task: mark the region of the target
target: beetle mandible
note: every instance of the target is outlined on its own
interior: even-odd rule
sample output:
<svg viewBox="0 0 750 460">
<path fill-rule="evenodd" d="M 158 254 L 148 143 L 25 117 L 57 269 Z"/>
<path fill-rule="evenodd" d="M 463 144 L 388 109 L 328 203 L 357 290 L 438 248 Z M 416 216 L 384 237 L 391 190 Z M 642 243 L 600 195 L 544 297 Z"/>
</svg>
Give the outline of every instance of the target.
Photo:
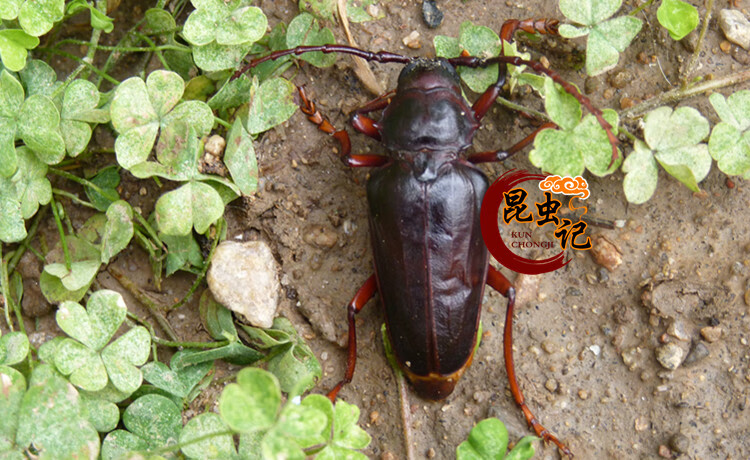
<svg viewBox="0 0 750 460">
<path fill-rule="evenodd" d="M 340 389 L 352 379 L 356 362 L 356 339 L 355 316 L 375 294 L 379 293 L 385 316 L 387 335 L 397 361 L 419 395 L 425 399 L 440 400 L 448 397 L 472 360 L 477 337 L 484 286 L 488 284 L 508 298 L 504 332 L 504 357 L 511 390 L 527 421 L 539 437 L 555 444 L 568 456 L 572 456 L 570 449 L 540 424 L 526 404 L 515 374 L 512 350 L 512 328 L 515 292 L 509 280 L 489 264 L 489 253 L 482 238 L 480 227 L 480 205 L 490 182 L 475 164 L 502 161 L 529 145 L 540 130 L 556 127 L 551 123 L 545 123 L 528 136 L 508 149 L 465 155 L 480 122 L 501 92 L 506 80 L 507 64 L 524 65 L 553 79 L 590 111 L 605 130 L 612 146 L 612 162 L 617 158 L 617 139 L 600 111 L 572 85 L 538 62 L 505 56 L 484 59 L 468 56 L 447 59 L 413 58 L 383 51 L 375 53 L 343 45 L 320 45 L 278 51 L 252 61 L 236 73 L 236 77 L 263 62 L 286 56 L 314 52 L 351 54 L 375 62 L 404 64 L 395 90 L 380 96 L 354 112 L 352 123 L 356 130 L 383 143 L 386 154 L 352 154 L 349 136 L 345 130 L 336 130 L 322 115 L 300 86 L 300 108 L 319 129 L 335 137 L 341 143 L 341 158 L 348 167 L 374 167 L 366 187 L 369 210 L 369 224 L 375 269 L 348 305 L 349 345 L 345 377 L 327 395 L 334 401 Z M 471 106 L 462 95 L 456 67 L 483 67 L 499 63 L 499 78 Z M 532 33 L 556 34 L 558 21 L 553 19 L 506 20 L 501 29 L 500 38 L 510 44 L 517 29 Z M 378 122 L 366 115 L 380 109 L 382 114 Z"/>
</svg>

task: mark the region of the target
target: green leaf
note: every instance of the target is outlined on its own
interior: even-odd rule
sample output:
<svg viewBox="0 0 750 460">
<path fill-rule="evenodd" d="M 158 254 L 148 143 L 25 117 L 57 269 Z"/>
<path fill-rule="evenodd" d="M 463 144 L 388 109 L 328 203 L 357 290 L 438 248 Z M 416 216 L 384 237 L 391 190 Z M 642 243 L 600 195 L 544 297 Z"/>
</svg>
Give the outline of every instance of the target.
<svg viewBox="0 0 750 460">
<path fill-rule="evenodd" d="M 502 49 L 502 44 L 497 34 L 491 29 L 487 27 L 473 25 L 470 21 L 466 21 L 461 24 L 459 35 L 459 46 L 462 50 L 466 50 L 470 55 L 484 58 L 498 56 Z M 459 70 L 460 75 L 472 91 L 479 93 L 484 92 L 488 87 L 496 82 L 498 77 L 498 65 L 493 65 L 488 67 L 475 69 L 462 67 Z"/>
<path fill-rule="evenodd" d="M 653 156 L 653 152 L 642 141 L 637 140 L 634 145 L 634 150 L 625 160 L 622 167 L 623 171 L 626 175 L 623 181 L 623 187 L 626 198 L 629 202 L 636 204 L 640 204 L 650 199 L 656 189 L 658 178 L 658 172 L 656 162 Z"/>
<path fill-rule="evenodd" d="M 722 121 L 714 126 L 708 145 L 711 156 L 715 159 L 720 170 L 726 174 L 733 175 L 743 175 L 747 176 L 750 171 L 750 91 L 742 90 L 731 95 L 727 98 L 718 93 L 712 94 L 709 99 Z"/>
<path fill-rule="evenodd" d="M 21 5 L 23 0 L 6 0 L 0 4 L 0 19 L 8 20 L 12 20 L 16 18 Z"/>
<path fill-rule="evenodd" d="M 101 263 L 106 264 L 116 255 L 121 251 L 127 247 L 134 233 L 133 218 L 133 210 L 126 201 L 121 200 L 111 204 L 107 210 L 106 215 L 107 221 L 104 227 L 101 245 Z"/>
<path fill-rule="evenodd" d="M 27 235 L 26 231 L 20 203 L 16 200 L 4 195 L 0 195 L 0 241 L 10 243 L 22 241 Z"/>
<path fill-rule="evenodd" d="M 297 105 L 294 103 L 293 96 L 295 89 L 294 85 L 285 79 L 279 78 L 274 78 L 263 82 L 258 88 L 254 85 L 251 91 L 251 103 L 246 126 L 247 131 L 252 135 L 258 134 L 284 122 L 292 116 L 297 109 Z"/>
<path fill-rule="evenodd" d="M 490 459 L 500 459 L 505 458 L 508 444 L 508 434 L 507 430 L 502 422 L 495 418 L 489 418 L 481 421 L 472 429 L 467 440 L 461 443 L 456 450 L 457 460 Z"/>
<path fill-rule="evenodd" d="M 251 135 L 244 129 L 241 119 L 237 118 L 231 128 L 228 134 L 227 145 L 224 155 L 224 161 L 233 179 L 244 195 L 251 195 L 256 192 L 258 185 L 258 178 L 259 172 Z"/>
<path fill-rule="evenodd" d="M 184 399 L 188 396 L 199 382 L 206 376 L 213 366 L 213 362 L 206 362 L 177 369 L 171 369 L 164 364 L 159 362 L 149 362 L 142 367 L 141 370 L 145 379 L 158 388 Z M 181 350 L 172 357 L 172 362 L 180 363 L 182 356 L 193 352 L 186 350 Z"/>
<path fill-rule="evenodd" d="M 158 448 L 168 446 L 177 443 L 182 427 L 181 410 L 170 400 L 163 396 L 151 394 L 139 398 L 129 405 L 123 414 L 123 423 L 130 432 L 146 441 L 150 448 Z"/>
<path fill-rule="evenodd" d="M 34 150 L 40 160 L 47 164 L 51 165 L 59 163 L 65 157 L 65 143 L 59 127 L 60 121 L 60 114 L 54 103 L 49 97 L 39 94 L 35 94 L 28 97 L 22 105 L 18 115 L 18 128 L 20 136 L 28 147 Z"/>
<path fill-rule="evenodd" d="M 316 46 L 335 43 L 335 38 L 332 31 L 327 28 L 320 28 L 317 22 L 313 16 L 303 12 L 292 20 L 287 28 L 286 41 L 288 48 L 294 48 L 298 46 Z M 304 60 L 318 67 L 328 67 L 334 64 L 336 60 L 336 54 L 325 54 L 321 52 L 313 52 L 299 55 L 298 58 Z"/>
<path fill-rule="evenodd" d="M 74 0 L 67 4 L 67 14 L 72 15 L 87 8 L 90 12 L 90 21 L 92 28 L 102 30 L 106 33 L 111 33 L 114 27 L 113 20 L 100 11 L 94 6 L 86 2 L 86 0 Z"/>
<path fill-rule="evenodd" d="M 233 2 L 228 5 L 219 0 L 203 0 L 199 2 L 193 2 L 196 6 L 196 10 L 188 17 L 183 28 L 183 36 L 188 42 L 194 45 L 206 45 L 214 41 L 221 45 L 238 45 L 255 42 L 264 35 L 267 27 L 267 20 L 260 8 L 247 6 L 249 2 Z"/>
<path fill-rule="evenodd" d="M 142 384 L 142 372 L 135 366 L 141 366 L 147 361 L 150 351 L 151 337 L 147 329 L 141 326 L 136 326 L 120 337 L 102 351 L 101 355 L 109 377 L 115 388 L 126 393 L 133 393 Z"/>
<path fill-rule="evenodd" d="M 5 29 L 0 31 L 0 58 L 3 64 L 7 69 L 15 72 L 19 71 L 25 67 L 27 58 L 28 50 L 36 48 L 39 44 L 39 38 L 28 34 L 22 30 L 18 29 Z"/>
<path fill-rule="evenodd" d="M 111 432 L 107 435 L 102 443 L 101 450 L 101 456 L 102 460 L 117 460 L 125 458 L 129 458 L 127 454 L 131 452 L 144 451 L 148 450 L 149 446 L 147 441 L 125 430 L 116 430 Z"/>
<path fill-rule="evenodd" d="M 625 50 L 634 37 L 639 33 L 643 23 L 637 18 L 630 16 L 623 16 L 605 21 L 617 11 L 620 7 L 622 0 L 560 0 L 560 9 L 566 17 L 577 23 L 586 26 L 582 28 L 566 25 L 561 26 L 559 31 L 561 36 L 568 38 L 574 38 L 589 34 L 588 44 L 586 54 L 586 68 L 589 75 L 594 76 L 604 72 L 616 66 L 619 59 L 619 53 Z"/>
<path fill-rule="evenodd" d="M 667 29 L 673 40 L 680 40 L 696 28 L 699 22 L 699 16 L 697 8 L 681 0 L 662 0 L 657 12 L 657 19 L 662 26 Z"/>
<path fill-rule="evenodd" d="M 561 85 L 553 82 L 551 78 L 546 78 L 544 87 L 545 109 L 552 121 L 565 130 L 572 130 L 580 121 L 582 114 L 582 109 L 580 104 L 575 97 L 563 89 Z"/>
<path fill-rule="evenodd" d="M 120 412 L 118 406 L 112 402 L 96 397 L 95 393 L 85 392 L 80 392 L 80 399 L 84 416 L 89 420 L 98 432 L 102 433 L 106 433 L 115 429 L 120 419 Z"/>
<path fill-rule="evenodd" d="M 100 261 L 98 260 L 88 260 L 77 262 L 72 262 L 69 270 L 64 263 L 56 263 L 45 265 L 44 272 L 49 274 L 61 280 L 63 286 L 70 291 L 75 291 L 89 285 L 93 280 L 100 268 Z"/>
<path fill-rule="evenodd" d="M 105 290 L 100 290 L 93 293 L 89 299 L 86 309 L 74 302 L 66 302 L 61 304 L 56 314 L 56 320 L 61 329 L 71 337 L 79 341 L 95 351 L 101 350 L 109 341 L 125 319 L 127 312 L 127 308 L 121 295 L 115 291 Z"/>
<path fill-rule="evenodd" d="M 5 177 L 9 177 L 14 174 L 17 168 L 17 160 L 14 142 L 17 132 L 17 121 L 18 113 L 25 97 L 23 88 L 19 81 L 14 78 L 7 70 L 3 70 L 0 74 L 0 161 L 0 176 Z"/>
<path fill-rule="evenodd" d="M 209 289 L 201 295 L 199 302 L 199 314 L 203 325 L 208 333 L 216 340 L 225 340 L 228 338 L 238 338 L 238 336 L 231 311 L 215 300 Z M 252 332 L 256 330 L 265 331 L 258 328 L 251 328 L 247 331 L 253 339 Z M 258 348 L 264 348 L 254 343 L 252 345 Z"/>
<path fill-rule="evenodd" d="M 376 4 L 376 0 L 363 0 L 360 2 L 355 2 L 355 0 L 347 0 L 347 15 L 350 21 L 356 23 L 360 23 L 384 18 L 385 14 L 382 8 L 378 10 L 377 16 L 370 15 L 366 8 L 370 5 Z"/>
<path fill-rule="evenodd" d="M 527 460 L 533 457 L 535 453 L 535 451 L 532 443 L 538 440 L 539 438 L 532 436 L 525 436 L 518 442 L 510 452 L 506 455 L 505 460 Z"/>
<path fill-rule="evenodd" d="M 41 95 L 46 96 L 53 100 L 56 106 L 59 107 L 59 94 L 54 94 L 63 83 L 58 81 L 56 72 L 50 65 L 43 61 L 36 59 L 29 61 L 26 67 L 19 72 L 20 79 L 26 91 L 26 96 L 37 95 Z"/>
<path fill-rule="evenodd" d="M 191 458 L 212 459 L 221 459 L 232 458 L 236 456 L 236 452 L 231 434 L 226 434 L 208 437 L 215 433 L 227 432 L 228 428 L 218 414 L 208 412 L 197 416 L 191 419 L 185 426 L 180 436 L 179 442 L 184 445 L 195 439 L 202 438 L 206 438 L 204 440 L 188 444 L 182 448 L 182 452 L 187 456 Z"/>
<path fill-rule="evenodd" d="M 15 445 L 25 449 L 33 444 L 35 455 L 40 459 L 85 458 L 96 458 L 99 453 L 99 435 L 91 424 L 83 415 L 78 392 L 48 364 L 41 364 L 33 369 L 29 383 L 29 387 L 23 398 L 18 418 L 19 422 Z"/>
<path fill-rule="evenodd" d="M 189 182 L 177 189 L 162 195 L 158 200 L 155 207 L 156 220 L 160 231 L 166 234 L 175 235 L 187 235 L 193 227 L 200 234 L 205 233 L 211 225 L 223 215 L 224 205 L 218 193 L 209 185 L 195 181 Z"/>
<path fill-rule="evenodd" d="M 668 107 L 660 107 L 648 113 L 644 118 L 644 137 L 649 147 L 655 151 L 654 157 L 667 171 L 693 191 L 699 191 L 697 183 L 704 179 L 710 170 L 711 160 L 707 144 L 700 142 L 709 134 L 709 125 L 707 120 L 696 110 L 690 107 L 680 107 L 673 111 Z"/>
<path fill-rule="evenodd" d="M 335 14 L 336 4 L 336 0 L 299 0 L 299 7 L 300 11 L 308 11 L 316 16 L 324 19 L 333 20 Z"/>
<path fill-rule="evenodd" d="M 253 363 L 264 357 L 264 355 L 253 349 L 246 346 L 236 341 L 222 347 L 209 349 L 201 351 L 192 351 L 188 354 L 181 355 L 179 360 L 174 360 L 171 364 L 173 369 L 180 369 L 186 366 L 207 362 L 212 362 L 220 359 L 236 365 L 248 365 Z"/>
<path fill-rule="evenodd" d="M 51 303 L 60 303 L 66 301 L 79 301 L 86 293 L 90 284 L 86 285 L 75 291 L 71 291 L 65 288 L 60 278 L 44 271 L 43 271 L 40 277 L 40 287 L 45 298 Z M 66 240 L 69 251 L 73 262 L 94 261 L 100 260 L 100 253 L 97 247 L 84 239 L 74 235 L 69 235 Z M 58 242 L 53 250 L 47 256 L 47 263 L 62 263 L 64 259 L 61 242 Z"/>
<path fill-rule="evenodd" d="M 0 365 L 0 411 L 3 415 L 0 419 L 0 452 L 6 452 L 15 446 L 15 440 L 19 422 L 18 416 L 21 406 L 22 399 L 26 390 L 26 381 L 23 374 L 11 367 L 4 365 Z"/>
<path fill-rule="evenodd" d="M 37 37 L 45 34 L 53 27 L 54 23 L 62 20 L 64 13 L 64 0 L 26 0 L 21 6 L 18 12 L 18 19 L 21 26 L 28 34 Z"/>
<path fill-rule="evenodd" d="M 35 215 L 40 205 L 45 205 L 50 202 L 52 195 L 51 185 L 46 175 L 48 169 L 47 165 L 38 160 L 31 150 L 26 147 L 20 147 L 16 149 L 18 164 L 18 168 L 15 174 L 11 177 L 10 182 L 15 190 L 14 196 L 21 204 L 21 212 L 24 219 L 28 219 Z M 4 181 L 0 176 L 0 184 Z M 4 188 L 1 184 L 0 189 Z"/>
<path fill-rule="evenodd" d="M 102 169 L 93 177 L 88 180 L 101 188 L 103 193 L 100 193 L 87 185 L 85 189 L 86 194 L 96 209 L 102 212 L 106 212 L 110 205 L 120 199 L 117 189 L 121 180 L 117 166 L 113 165 Z"/>
<path fill-rule="evenodd" d="M 252 85 L 252 81 L 246 74 L 242 74 L 239 78 L 233 80 L 229 80 L 209 99 L 208 104 L 212 110 L 224 110 L 242 105 L 250 100 L 250 92 Z"/>
<path fill-rule="evenodd" d="M 159 238 L 167 245 L 166 272 L 166 276 L 170 276 L 177 271 L 181 269 L 189 270 L 192 267 L 202 267 L 204 263 L 200 247 L 196 241 L 192 233 L 180 236 L 163 234 L 159 234 Z"/>
<path fill-rule="evenodd" d="M 81 153 L 87 146 L 91 138 L 92 130 L 89 123 L 105 123 L 109 121 L 109 112 L 97 108 L 100 95 L 94 84 L 86 80 L 76 79 L 66 89 L 63 97 L 60 126 L 68 154 L 74 157 Z"/>
<path fill-rule="evenodd" d="M 355 405 L 347 403 L 341 400 L 337 400 L 334 408 L 333 441 L 334 445 L 351 449 L 363 449 L 368 446 L 371 440 L 370 436 L 362 429 L 357 424 L 361 410 Z"/>
<path fill-rule="evenodd" d="M 29 353 L 29 342 L 27 337 L 23 332 L 17 331 L 15 332 L 10 332 L 0 337 L 0 365 L 9 366 L 17 364 L 23 361 Z"/>
<path fill-rule="evenodd" d="M 237 374 L 237 383 L 228 385 L 222 393 L 219 402 L 219 409 L 221 417 L 233 430 L 243 433 L 264 430 L 270 428 L 275 422 L 281 402 L 281 393 L 277 379 L 269 372 L 256 368 L 245 368 Z"/>
<path fill-rule="evenodd" d="M 229 69 L 235 69 L 240 66 L 244 58 L 252 47 L 252 44 L 234 45 L 222 45 L 212 42 L 206 45 L 195 45 L 192 47 L 193 57 L 196 65 L 205 72 L 216 72 Z"/>
</svg>

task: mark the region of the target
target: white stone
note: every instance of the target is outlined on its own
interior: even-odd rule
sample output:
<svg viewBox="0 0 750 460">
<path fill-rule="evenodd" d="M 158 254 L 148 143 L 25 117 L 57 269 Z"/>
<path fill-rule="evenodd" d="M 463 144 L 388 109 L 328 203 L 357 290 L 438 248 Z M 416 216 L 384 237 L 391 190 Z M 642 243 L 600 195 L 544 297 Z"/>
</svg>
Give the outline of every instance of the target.
<svg viewBox="0 0 750 460">
<path fill-rule="evenodd" d="M 249 323 L 257 327 L 270 328 L 278 306 L 278 295 L 280 288 L 278 277 L 279 268 L 268 245 L 261 241 L 238 242 L 234 241 L 224 241 L 217 247 L 207 275 L 207 280 L 210 290 L 217 301 L 236 313 L 243 316 Z"/>
<path fill-rule="evenodd" d="M 732 42 L 746 49 L 750 49 L 750 22 L 740 10 L 724 9 L 719 12 L 719 24 L 727 39 Z"/>
</svg>

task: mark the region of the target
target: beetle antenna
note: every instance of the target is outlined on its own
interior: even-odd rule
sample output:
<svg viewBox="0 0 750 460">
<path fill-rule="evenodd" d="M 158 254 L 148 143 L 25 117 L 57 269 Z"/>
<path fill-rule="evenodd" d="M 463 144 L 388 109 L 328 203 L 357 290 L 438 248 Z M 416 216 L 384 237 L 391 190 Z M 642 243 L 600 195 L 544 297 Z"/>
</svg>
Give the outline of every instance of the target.
<svg viewBox="0 0 750 460">
<path fill-rule="evenodd" d="M 335 53 L 349 54 L 355 56 L 360 57 L 366 60 L 382 63 L 398 63 L 405 64 L 411 61 L 411 57 L 401 55 L 384 51 L 380 51 L 376 53 L 345 45 L 327 44 L 328 45 L 310 46 L 299 46 L 291 49 L 275 51 L 266 56 L 252 60 L 234 74 L 232 81 L 256 66 L 264 62 L 271 60 L 275 60 L 284 56 L 291 55 L 296 56 L 310 52 L 321 52 L 326 54 Z"/>
<path fill-rule="evenodd" d="M 564 90 L 576 98 L 590 113 L 594 115 L 601 126 L 605 131 L 612 148 L 612 155 L 610 163 L 608 167 L 611 167 L 619 156 L 617 145 L 619 142 L 612 130 L 612 125 L 604 119 L 602 111 L 594 106 L 589 99 L 585 96 L 573 85 L 565 80 L 556 72 L 547 68 L 541 63 L 537 61 L 525 60 L 519 57 L 513 56 L 499 56 L 491 58 L 483 59 L 475 57 L 460 57 L 449 59 L 449 63 L 454 66 L 463 66 L 472 68 L 485 67 L 490 65 L 502 63 L 516 65 L 514 66 L 526 65 L 536 72 L 542 74 L 549 76 L 555 82 L 561 85 Z"/>
</svg>

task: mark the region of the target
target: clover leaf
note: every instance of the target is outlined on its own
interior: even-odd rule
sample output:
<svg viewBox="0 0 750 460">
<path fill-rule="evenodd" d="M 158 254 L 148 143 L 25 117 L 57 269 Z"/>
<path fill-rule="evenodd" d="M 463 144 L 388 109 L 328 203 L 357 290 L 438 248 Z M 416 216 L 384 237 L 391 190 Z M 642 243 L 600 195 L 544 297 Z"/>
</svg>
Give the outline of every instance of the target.
<svg viewBox="0 0 750 460">
<path fill-rule="evenodd" d="M 23 397 L 18 413 L 18 427 L 15 439 L 16 448 L 24 452 L 33 445 L 35 456 L 40 459 L 75 458 L 94 458 L 98 456 L 100 443 L 98 433 L 84 415 L 79 395 L 75 388 L 50 365 L 40 364 L 34 368 L 29 379 L 28 388 Z"/>
<path fill-rule="evenodd" d="M 17 72 L 25 67 L 27 58 L 28 50 L 36 48 L 39 44 L 39 38 L 30 35 L 19 29 L 4 29 L 0 31 L 0 58 L 4 66 L 9 70 Z"/>
<path fill-rule="evenodd" d="M 551 174 L 574 177 L 583 174 L 585 168 L 597 176 L 609 175 L 618 168 L 622 160 L 618 158 L 611 166 L 612 148 L 606 133 L 593 115 L 588 114 L 581 120 L 581 109 L 578 101 L 547 77 L 544 84 L 544 92 L 546 109 L 552 120 L 560 126 L 560 130 L 546 129 L 537 135 L 534 142 L 534 148 L 528 156 L 532 164 Z M 603 111 L 603 116 L 613 127 L 613 132 L 617 132 L 618 118 L 617 113 L 609 109 Z"/>
<path fill-rule="evenodd" d="M 172 358 L 172 363 L 171 368 L 160 362 L 156 361 L 145 364 L 141 369 L 146 380 L 156 387 L 185 400 L 202 379 L 206 376 L 213 366 L 213 362 L 206 362 L 178 368 L 174 363 L 179 363 L 182 358 L 182 355 L 192 353 L 192 351 L 182 350 L 175 354 Z"/>
<path fill-rule="evenodd" d="M 237 383 L 230 384 L 225 387 L 219 399 L 219 411 L 222 418 L 230 428 L 241 433 L 261 431 L 272 427 L 279 413 L 281 402 L 281 392 L 278 381 L 271 373 L 258 368 L 246 368 L 237 373 Z"/>
<path fill-rule="evenodd" d="M 133 393 L 142 383 L 142 374 L 137 367 L 146 363 L 150 350 L 150 335 L 145 328 L 138 326 L 131 329 L 109 345 L 105 347 L 125 319 L 127 308 L 120 294 L 114 291 L 100 290 L 90 296 L 86 310 L 79 303 L 67 301 L 61 305 L 56 315 L 57 322 L 61 329 L 71 337 L 61 342 L 55 351 L 54 363 L 63 375 L 69 375 L 71 383 L 87 391 L 100 391 L 111 381 L 115 388 L 126 393 Z"/>
<path fill-rule="evenodd" d="M 85 295 L 96 274 L 92 268 L 95 262 L 97 266 L 97 272 L 101 256 L 97 247 L 84 239 L 70 235 L 66 240 L 73 264 L 82 263 L 76 266 L 74 275 L 71 270 L 67 270 L 63 262 L 63 252 L 60 241 L 47 256 L 47 263 L 54 266 L 52 274 L 45 269 L 40 276 L 40 287 L 43 294 L 50 303 L 59 303 L 67 300 L 78 301 Z M 80 271 L 93 274 L 88 283 L 75 290 L 68 290 L 63 283 L 61 277 L 56 276 L 55 272 L 63 276 L 71 276 L 68 285 L 78 285 L 82 276 Z"/>
<path fill-rule="evenodd" d="M 22 362 L 28 354 L 30 348 L 28 338 L 23 332 L 17 331 L 15 332 L 10 332 L 4 335 L 0 336 L 0 365 L 10 366 Z"/>
<path fill-rule="evenodd" d="M 518 460 L 526 460 L 532 458 L 535 452 L 532 443 L 540 438 L 532 436 L 527 436 L 521 439 L 510 452 L 506 453 L 508 444 L 508 432 L 503 423 L 494 417 L 479 422 L 471 431 L 468 439 L 460 444 L 456 450 L 457 460 L 486 460 L 495 459 Z"/>
<path fill-rule="evenodd" d="M 16 435 L 18 427 L 18 415 L 21 407 L 22 399 L 26 391 L 26 381 L 23 375 L 15 369 L 6 365 L 0 365 L 0 395 L 0 413 L 4 414 L 0 419 L 0 456 L 4 455 L 8 455 L 10 450 L 14 448 Z"/>
<path fill-rule="evenodd" d="M 619 53 L 625 50 L 629 44 L 641 29 L 642 23 L 639 19 L 632 16 L 623 16 L 608 20 L 621 6 L 623 0 L 560 0 L 559 7 L 563 14 L 569 19 L 583 26 L 579 28 L 568 24 L 561 25 L 559 29 L 560 35 L 567 38 L 573 38 L 589 35 L 586 53 L 586 70 L 589 75 L 594 76 L 604 72 L 616 66 L 619 59 Z"/>
<path fill-rule="evenodd" d="M 287 48 L 294 48 L 298 46 L 317 46 L 335 43 L 335 38 L 332 31 L 327 28 L 320 28 L 317 22 L 313 16 L 307 13 L 302 13 L 293 19 L 289 24 L 287 28 L 286 39 Z M 328 67 L 334 64 L 336 60 L 336 54 L 327 54 L 320 52 L 313 52 L 299 55 L 299 59 L 304 60 L 318 67 Z"/>
<path fill-rule="evenodd" d="M 259 172 L 251 135 L 244 127 L 240 118 L 237 118 L 234 123 L 228 134 L 227 144 L 224 156 L 224 161 L 235 183 L 244 195 L 252 195 L 257 190 Z"/>
<path fill-rule="evenodd" d="M 22 85 L 8 71 L 4 70 L 0 73 L 0 176 L 7 177 L 11 176 L 17 170 L 17 160 L 14 142 L 16 136 L 17 126 L 17 116 L 24 99 L 24 93 Z"/>
<path fill-rule="evenodd" d="M 705 178 L 711 168 L 711 158 L 707 145 L 701 141 L 709 135 L 709 123 L 698 111 L 690 107 L 680 107 L 673 111 L 670 107 L 660 107 L 648 113 L 644 118 L 644 138 L 649 147 L 655 152 L 654 157 L 667 172 L 679 180 L 690 189 L 694 191 L 699 191 L 698 183 Z"/>
<path fill-rule="evenodd" d="M 336 0 L 299 0 L 298 8 L 302 11 L 308 11 L 316 16 L 324 19 L 333 20 L 336 9 Z"/>
<path fill-rule="evenodd" d="M 265 33 L 267 26 L 267 18 L 259 8 L 251 6 L 249 0 L 233 0 L 227 3 L 219 0 L 191 0 L 196 9 L 190 15 L 186 21 L 182 32 L 185 39 L 193 45 L 193 55 L 196 65 L 205 71 L 217 71 L 237 67 L 241 60 L 249 50 L 252 44 L 261 38 Z"/>
<path fill-rule="evenodd" d="M 47 96 L 53 100 L 58 108 L 60 100 L 56 94 L 63 83 L 58 81 L 56 72 L 50 65 L 43 61 L 38 59 L 32 59 L 18 74 L 26 92 L 26 97 L 37 94 Z"/>
<path fill-rule="evenodd" d="M 291 117 L 297 109 L 293 96 L 296 88 L 292 83 L 282 78 L 275 78 L 265 81 L 258 86 L 256 77 L 250 90 L 251 98 L 250 109 L 247 118 L 246 129 L 252 135 L 256 135 L 282 123 Z"/>
<path fill-rule="evenodd" d="M 656 189 L 658 178 L 658 168 L 652 152 L 643 141 L 636 140 L 634 147 L 634 151 L 628 155 L 624 162 L 622 167 L 623 171 L 626 175 L 623 181 L 623 187 L 626 198 L 629 202 L 636 204 L 640 204 L 650 199 Z"/>
<path fill-rule="evenodd" d="M 115 429 L 120 419 L 120 411 L 116 404 L 100 397 L 95 393 L 83 391 L 79 394 L 82 407 L 82 413 L 91 423 L 98 432 L 102 433 L 106 433 Z"/>
<path fill-rule="evenodd" d="M 114 256 L 127 247 L 134 233 L 133 218 L 133 211 L 130 205 L 126 201 L 120 200 L 111 204 L 106 212 L 106 216 L 107 220 L 103 230 L 101 244 L 101 263 L 105 264 L 109 262 Z"/>
<path fill-rule="evenodd" d="M 231 434 L 226 434 L 228 428 L 219 415 L 214 413 L 208 412 L 197 416 L 188 421 L 181 433 L 179 438 L 180 444 L 185 444 L 181 451 L 189 458 L 212 459 L 219 460 L 229 458 L 235 458 L 237 454 Z M 195 442 L 190 442 L 200 438 L 204 440 Z"/>
<path fill-rule="evenodd" d="M 114 20 L 102 12 L 93 5 L 88 3 L 86 0 L 74 0 L 67 4 L 66 10 L 68 15 L 73 15 L 86 9 L 90 10 L 90 21 L 92 28 L 102 30 L 106 33 L 110 33 L 114 28 Z"/>
<path fill-rule="evenodd" d="M 160 234 L 159 237 L 167 246 L 166 268 L 166 276 L 169 276 L 179 270 L 185 270 L 189 271 L 193 267 L 203 267 L 204 262 L 200 247 L 196 241 L 192 233 L 185 235 L 174 235 Z"/>
<path fill-rule="evenodd" d="M 100 95 L 94 84 L 86 80 L 75 79 L 66 89 L 63 97 L 60 126 L 65 142 L 67 153 L 74 158 L 85 149 L 89 142 L 92 132 L 91 124 L 107 123 L 109 119 L 108 111 L 96 108 L 99 103 Z"/>
<path fill-rule="evenodd" d="M 31 150 L 25 147 L 15 149 L 16 164 L 17 170 L 8 178 L 0 176 L 0 206 L 3 210 L 0 214 L 0 240 L 7 242 L 21 241 L 26 235 L 24 220 L 35 215 L 40 205 L 48 204 L 52 196 L 51 185 L 46 176 L 48 166 L 38 160 Z"/>
<path fill-rule="evenodd" d="M 110 111 L 113 126 L 120 133 L 115 143 L 115 147 L 118 163 L 127 169 L 146 161 L 153 146 L 160 129 L 164 129 L 176 120 L 181 120 L 195 127 L 195 135 L 202 136 L 208 134 L 213 123 L 213 115 L 207 105 L 199 101 L 189 101 L 178 103 L 184 91 L 184 81 L 177 73 L 159 70 L 151 73 L 145 82 L 140 77 L 133 77 L 126 80 L 117 87 L 111 104 Z"/>
<path fill-rule="evenodd" d="M 697 26 L 699 22 L 699 16 L 697 8 L 681 0 L 662 0 L 657 12 L 657 18 L 660 24 L 667 29 L 673 40 L 680 40 L 694 30 Z"/>
<path fill-rule="evenodd" d="M 750 179 L 750 90 L 743 90 L 731 95 L 727 98 L 715 92 L 708 98 L 722 121 L 714 126 L 708 145 L 711 156 L 715 159 L 720 170 L 729 175 L 740 175 Z"/>
<path fill-rule="evenodd" d="M 53 28 L 54 23 L 62 20 L 64 13 L 64 0 L 10 0 L 9 5 L 0 10 L 0 17 L 8 20 L 18 18 L 19 23 L 27 34 L 37 37 L 43 35 Z"/>
<path fill-rule="evenodd" d="M 102 459 L 108 459 L 122 458 L 129 451 L 156 449 L 177 443 L 182 429 L 182 417 L 180 409 L 170 400 L 163 396 L 155 394 L 149 394 L 140 397 L 130 404 L 124 412 L 121 420 L 127 430 L 116 430 L 108 434 L 102 444 Z"/>
<path fill-rule="evenodd" d="M 216 222 L 224 213 L 224 204 L 218 192 L 208 184 L 196 181 L 190 181 L 173 191 L 166 193 L 159 198 L 155 206 L 155 212 L 156 220 L 159 230 L 165 234 L 181 236 L 189 234 L 193 228 L 200 234 L 204 234 L 212 224 Z"/>
</svg>

